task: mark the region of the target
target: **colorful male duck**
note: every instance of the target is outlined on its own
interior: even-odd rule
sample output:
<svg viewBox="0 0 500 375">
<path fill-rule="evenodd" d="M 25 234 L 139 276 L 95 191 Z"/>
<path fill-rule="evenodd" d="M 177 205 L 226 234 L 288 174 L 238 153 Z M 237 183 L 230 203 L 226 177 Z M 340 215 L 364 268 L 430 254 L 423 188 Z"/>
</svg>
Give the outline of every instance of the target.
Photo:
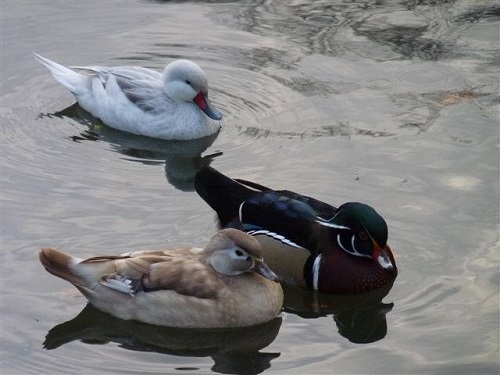
<svg viewBox="0 0 500 375">
<path fill-rule="evenodd" d="M 363 203 L 353 202 L 346 203 L 337 208 L 313 198 L 285 190 L 277 191 L 249 181 L 231 179 L 210 167 L 204 167 L 197 174 L 195 180 L 196 191 L 217 213 L 221 227 L 234 227 L 242 229 L 255 237 L 262 245 L 264 258 L 269 266 L 285 282 L 326 293 L 339 294 L 365 293 L 393 283 L 397 275 L 397 269 L 393 254 L 387 243 L 388 231 L 386 222 L 373 208 Z"/>
</svg>

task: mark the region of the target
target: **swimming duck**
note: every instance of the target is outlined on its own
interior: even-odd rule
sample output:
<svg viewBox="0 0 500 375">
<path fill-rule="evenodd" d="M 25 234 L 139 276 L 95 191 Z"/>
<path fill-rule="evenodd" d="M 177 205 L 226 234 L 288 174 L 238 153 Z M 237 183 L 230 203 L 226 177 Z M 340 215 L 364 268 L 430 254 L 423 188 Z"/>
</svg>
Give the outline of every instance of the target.
<svg viewBox="0 0 500 375">
<path fill-rule="evenodd" d="M 195 188 L 198 193 L 217 213 L 220 226 L 240 228 L 255 237 L 261 243 L 266 264 L 285 282 L 326 293 L 337 294 L 365 293 L 393 283 L 397 275 L 397 268 L 391 249 L 387 244 L 388 230 L 385 220 L 370 206 L 357 202 L 347 202 L 337 208 L 316 199 L 287 190 L 275 191 L 267 187 L 248 181 L 231 179 L 211 167 L 204 167 L 198 171 L 195 180 Z"/>
<path fill-rule="evenodd" d="M 93 66 L 68 68 L 35 53 L 35 59 L 48 68 L 56 80 L 72 92 L 80 106 L 112 128 L 136 134 L 155 138 L 184 140 L 200 138 L 211 135 L 220 130 L 222 115 L 211 103 L 208 98 L 208 84 L 204 71 L 196 64 L 188 60 L 176 60 L 167 65 L 163 73 L 145 68 L 128 66 L 114 67 Z"/>
<path fill-rule="evenodd" d="M 283 302 L 283 291 L 274 274 L 262 260 L 260 244 L 249 235 L 239 230 L 230 228 L 217 232 L 210 240 L 204 249 L 194 248 L 184 248 L 161 251 L 138 251 L 115 256 L 98 256 L 83 260 L 51 248 L 45 248 L 40 251 L 40 261 L 47 271 L 71 283 L 97 308 L 118 318 L 171 327 L 212 328 L 242 327 L 266 322 L 274 318 L 280 312 Z"/>
</svg>

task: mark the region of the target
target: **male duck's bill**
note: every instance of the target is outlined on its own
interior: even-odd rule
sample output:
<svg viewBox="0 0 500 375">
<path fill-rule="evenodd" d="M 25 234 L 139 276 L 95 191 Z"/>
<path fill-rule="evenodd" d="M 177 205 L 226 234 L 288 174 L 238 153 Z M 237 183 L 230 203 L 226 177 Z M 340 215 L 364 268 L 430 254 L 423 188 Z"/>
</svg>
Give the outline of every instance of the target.
<svg viewBox="0 0 500 375">
<path fill-rule="evenodd" d="M 254 238 L 243 232 L 235 229 L 224 229 L 215 234 L 204 249 L 194 248 L 183 248 L 160 251 L 138 251 L 115 256 L 99 256 L 82 260 L 53 249 L 45 248 L 40 251 L 40 260 L 47 271 L 74 284 L 96 308 L 122 319 L 141 321 L 147 323 L 175 327 L 208 328 L 239 327 L 263 323 L 272 319 L 280 312 L 283 301 L 283 292 L 274 274 L 263 261 L 259 244 Z"/>
<path fill-rule="evenodd" d="M 242 229 L 253 235 L 261 243 L 266 262 L 284 281 L 304 287 L 328 293 L 342 294 L 365 293 L 393 283 L 397 275 L 397 267 L 391 250 L 387 243 L 388 231 L 386 222 L 373 208 L 363 203 L 353 202 L 346 203 L 337 208 L 308 196 L 285 190 L 276 191 L 256 183 L 242 180 L 234 180 L 209 167 L 204 167 L 196 174 L 195 187 L 200 196 L 217 212 L 221 227 L 234 227 Z"/>
<path fill-rule="evenodd" d="M 117 67 L 108 67 L 96 66 L 68 68 L 37 54 L 34 54 L 37 61 L 47 67 L 55 78 L 74 95 L 80 106 L 95 117 L 99 118 L 109 126 L 123 131 L 155 138 L 187 140 L 205 137 L 217 133 L 221 126 L 222 114 L 208 100 L 208 82 L 204 72 L 197 64 L 188 60 L 176 60 L 167 65 L 163 73 L 140 67 L 125 66 Z"/>
</svg>

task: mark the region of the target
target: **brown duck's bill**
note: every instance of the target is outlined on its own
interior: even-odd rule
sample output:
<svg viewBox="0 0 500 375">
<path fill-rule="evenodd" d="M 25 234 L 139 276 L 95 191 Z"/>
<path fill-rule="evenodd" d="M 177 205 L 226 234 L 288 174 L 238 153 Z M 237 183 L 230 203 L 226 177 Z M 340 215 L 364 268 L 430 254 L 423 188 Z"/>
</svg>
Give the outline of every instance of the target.
<svg viewBox="0 0 500 375">
<path fill-rule="evenodd" d="M 222 114 L 213 106 L 209 100 L 207 95 L 201 92 L 199 92 L 194 99 L 195 104 L 209 117 L 213 119 L 218 121 L 222 119 Z"/>
<path fill-rule="evenodd" d="M 254 272 L 255 272 L 272 281 L 274 281 L 278 282 L 278 276 L 261 260 L 256 260 L 254 268 L 253 267 Z"/>
</svg>

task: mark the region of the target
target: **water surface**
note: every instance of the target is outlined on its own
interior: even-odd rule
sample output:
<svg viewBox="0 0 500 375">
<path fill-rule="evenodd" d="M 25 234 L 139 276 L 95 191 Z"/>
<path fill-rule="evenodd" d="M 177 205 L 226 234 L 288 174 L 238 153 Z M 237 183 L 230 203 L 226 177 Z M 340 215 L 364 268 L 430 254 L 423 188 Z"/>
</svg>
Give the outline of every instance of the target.
<svg viewBox="0 0 500 375">
<path fill-rule="evenodd" d="M 2 372 L 6 374 L 171 373 L 221 373 L 402 374 L 494 374 L 499 372 L 499 111 L 498 54 L 500 8 L 492 1 L 276 1 L 174 2 L 170 1 L 26 2 L 2 1 L 1 186 L 1 256 Z M 192 189 L 192 175 L 199 165 L 208 162 L 227 175 L 308 194 L 336 205 L 349 201 L 362 201 L 375 207 L 389 222 L 389 240 L 401 273 L 384 301 L 325 299 L 295 290 L 287 290 L 287 307 L 280 318 L 254 329 L 217 333 L 163 329 L 113 319 L 89 307 L 74 288 L 42 270 L 36 254 L 41 246 L 55 246 L 81 257 L 177 244 L 203 245 L 217 227 L 213 213 Z M 74 100 L 31 55 L 32 50 L 66 65 L 139 65 L 160 70 L 173 58 L 190 58 L 201 65 L 209 77 L 212 101 L 223 111 L 226 123 L 217 138 L 190 143 L 153 141 L 108 129 L 74 105 Z"/>
</svg>

